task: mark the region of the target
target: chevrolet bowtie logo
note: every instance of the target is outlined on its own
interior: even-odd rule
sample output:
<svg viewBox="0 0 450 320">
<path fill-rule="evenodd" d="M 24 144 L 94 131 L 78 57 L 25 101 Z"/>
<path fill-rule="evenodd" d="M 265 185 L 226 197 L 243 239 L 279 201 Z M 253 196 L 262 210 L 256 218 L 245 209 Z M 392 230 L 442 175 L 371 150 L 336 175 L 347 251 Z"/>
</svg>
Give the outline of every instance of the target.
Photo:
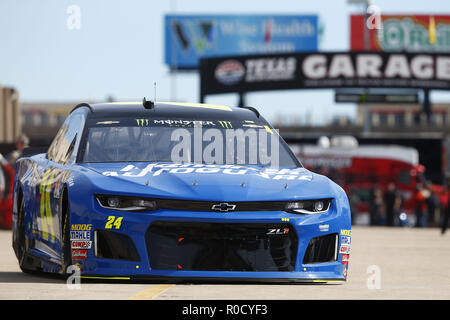
<svg viewBox="0 0 450 320">
<path fill-rule="evenodd" d="M 213 205 L 211 209 L 215 211 L 226 212 L 235 210 L 236 206 L 237 205 L 234 205 L 226 203 L 219 203 L 221 204 L 217 204 Z"/>
</svg>

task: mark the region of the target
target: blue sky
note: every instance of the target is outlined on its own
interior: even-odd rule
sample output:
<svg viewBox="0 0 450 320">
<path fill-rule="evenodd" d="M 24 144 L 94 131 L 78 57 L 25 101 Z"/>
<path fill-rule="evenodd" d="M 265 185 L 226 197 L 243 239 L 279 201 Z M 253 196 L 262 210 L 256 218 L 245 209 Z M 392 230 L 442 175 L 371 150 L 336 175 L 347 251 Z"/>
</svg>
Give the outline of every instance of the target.
<svg viewBox="0 0 450 320">
<path fill-rule="evenodd" d="M 19 90 L 22 101 L 69 101 L 80 102 L 89 100 L 104 101 L 109 94 L 118 100 L 140 100 L 145 95 L 153 99 L 153 83 L 157 81 L 157 100 L 199 101 L 199 76 L 193 72 L 171 76 L 164 62 L 163 16 L 170 13 L 193 14 L 317 14 L 325 29 L 320 44 L 320 50 L 347 50 L 349 46 L 349 14 L 361 11 L 361 7 L 347 4 L 347 0 L 279 0 L 275 1 L 237 0 L 218 1 L 194 0 L 146 1 L 130 0 L 126 1 L 96 0 L 1 0 L 0 5 L 0 85 L 13 86 Z M 330 113 L 354 116 L 355 105 L 335 105 L 333 90 L 283 91 L 248 94 L 247 104 L 257 107 L 268 119 L 274 120 L 279 114 L 302 121 L 307 118 L 319 123 L 326 120 Z M 379 0 L 375 2 L 380 8 L 382 13 L 450 14 L 450 0 Z M 69 15 L 66 11 L 70 5 L 77 5 L 81 10 L 81 29 L 69 30 L 66 25 Z M 206 102 L 221 104 L 237 104 L 236 95 L 209 96 Z M 449 95 L 436 95 L 435 100 L 450 100 Z"/>
</svg>

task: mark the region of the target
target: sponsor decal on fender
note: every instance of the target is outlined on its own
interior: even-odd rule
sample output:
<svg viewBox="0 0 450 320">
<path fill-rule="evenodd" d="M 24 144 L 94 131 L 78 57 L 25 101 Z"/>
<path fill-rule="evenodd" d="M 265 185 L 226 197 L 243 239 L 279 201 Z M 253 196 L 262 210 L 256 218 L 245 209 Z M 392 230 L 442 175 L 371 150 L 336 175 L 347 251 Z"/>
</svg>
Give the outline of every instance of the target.
<svg viewBox="0 0 450 320">
<path fill-rule="evenodd" d="M 350 246 L 346 245 L 341 245 L 340 248 L 339 253 L 342 254 L 349 254 L 350 252 Z"/>
<path fill-rule="evenodd" d="M 349 236 L 341 236 L 341 244 L 344 245 L 350 245 L 351 243 L 351 237 Z"/>
<path fill-rule="evenodd" d="M 70 239 L 71 241 L 76 240 L 83 240 L 90 241 L 91 239 L 91 232 L 89 231 L 71 231 L 70 234 Z"/>
<path fill-rule="evenodd" d="M 71 226 L 71 230 L 74 231 L 90 231 L 92 228 L 92 224 L 75 224 Z"/>
<path fill-rule="evenodd" d="M 88 254 L 86 249 L 72 249 L 72 258 L 75 259 L 87 259 Z"/>
<path fill-rule="evenodd" d="M 348 276 L 348 267 L 349 267 L 348 263 L 346 264 L 344 264 L 343 276 L 344 276 L 346 280 Z"/>
<path fill-rule="evenodd" d="M 349 262 L 349 254 L 343 254 L 342 257 L 342 264 L 348 264 Z"/>
<path fill-rule="evenodd" d="M 71 226 L 70 239 L 72 241 L 76 240 L 81 241 L 89 241 L 91 240 L 91 236 L 92 224 L 74 224 Z"/>
<path fill-rule="evenodd" d="M 92 245 L 92 241 L 72 241 L 71 244 L 71 248 L 74 249 L 91 249 Z"/>
</svg>

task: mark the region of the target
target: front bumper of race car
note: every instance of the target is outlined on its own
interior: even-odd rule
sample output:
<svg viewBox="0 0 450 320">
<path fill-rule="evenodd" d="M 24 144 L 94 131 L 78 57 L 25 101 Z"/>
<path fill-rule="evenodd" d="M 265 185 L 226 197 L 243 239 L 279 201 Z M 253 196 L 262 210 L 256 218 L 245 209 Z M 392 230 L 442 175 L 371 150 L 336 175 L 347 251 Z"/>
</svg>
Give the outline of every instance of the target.
<svg viewBox="0 0 450 320">
<path fill-rule="evenodd" d="M 173 210 L 159 210 L 152 212 L 128 212 L 106 209 L 95 203 L 87 221 L 86 215 L 71 214 L 71 242 L 73 263 L 80 267 L 82 279 L 120 280 L 217 281 L 288 282 L 344 282 L 347 277 L 349 251 L 351 239 L 350 213 L 348 208 L 334 200 L 329 210 L 326 214 L 306 215 L 291 214 L 283 211 L 233 212 L 204 212 Z"/>
</svg>

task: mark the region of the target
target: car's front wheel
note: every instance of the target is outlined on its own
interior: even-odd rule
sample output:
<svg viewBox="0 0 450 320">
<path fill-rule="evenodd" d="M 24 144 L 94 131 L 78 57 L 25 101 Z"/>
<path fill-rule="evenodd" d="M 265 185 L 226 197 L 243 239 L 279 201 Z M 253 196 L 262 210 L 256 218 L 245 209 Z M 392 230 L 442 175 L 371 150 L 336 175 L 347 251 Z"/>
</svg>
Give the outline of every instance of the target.
<svg viewBox="0 0 450 320">
<path fill-rule="evenodd" d="M 62 275 L 67 277 L 67 269 L 72 263 L 72 258 L 70 238 L 70 212 L 68 200 L 67 195 L 67 191 L 65 191 L 62 203 L 62 215 L 63 219 L 62 226 L 62 240 L 61 253 Z"/>
<path fill-rule="evenodd" d="M 25 215 L 24 202 L 22 194 L 20 194 L 19 201 L 18 211 L 17 230 L 17 255 L 19 262 L 19 266 L 22 271 L 26 273 L 31 273 L 34 271 L 26 267 L 27 251 L 27 241 L 25 233 Z"/>
</svg>

